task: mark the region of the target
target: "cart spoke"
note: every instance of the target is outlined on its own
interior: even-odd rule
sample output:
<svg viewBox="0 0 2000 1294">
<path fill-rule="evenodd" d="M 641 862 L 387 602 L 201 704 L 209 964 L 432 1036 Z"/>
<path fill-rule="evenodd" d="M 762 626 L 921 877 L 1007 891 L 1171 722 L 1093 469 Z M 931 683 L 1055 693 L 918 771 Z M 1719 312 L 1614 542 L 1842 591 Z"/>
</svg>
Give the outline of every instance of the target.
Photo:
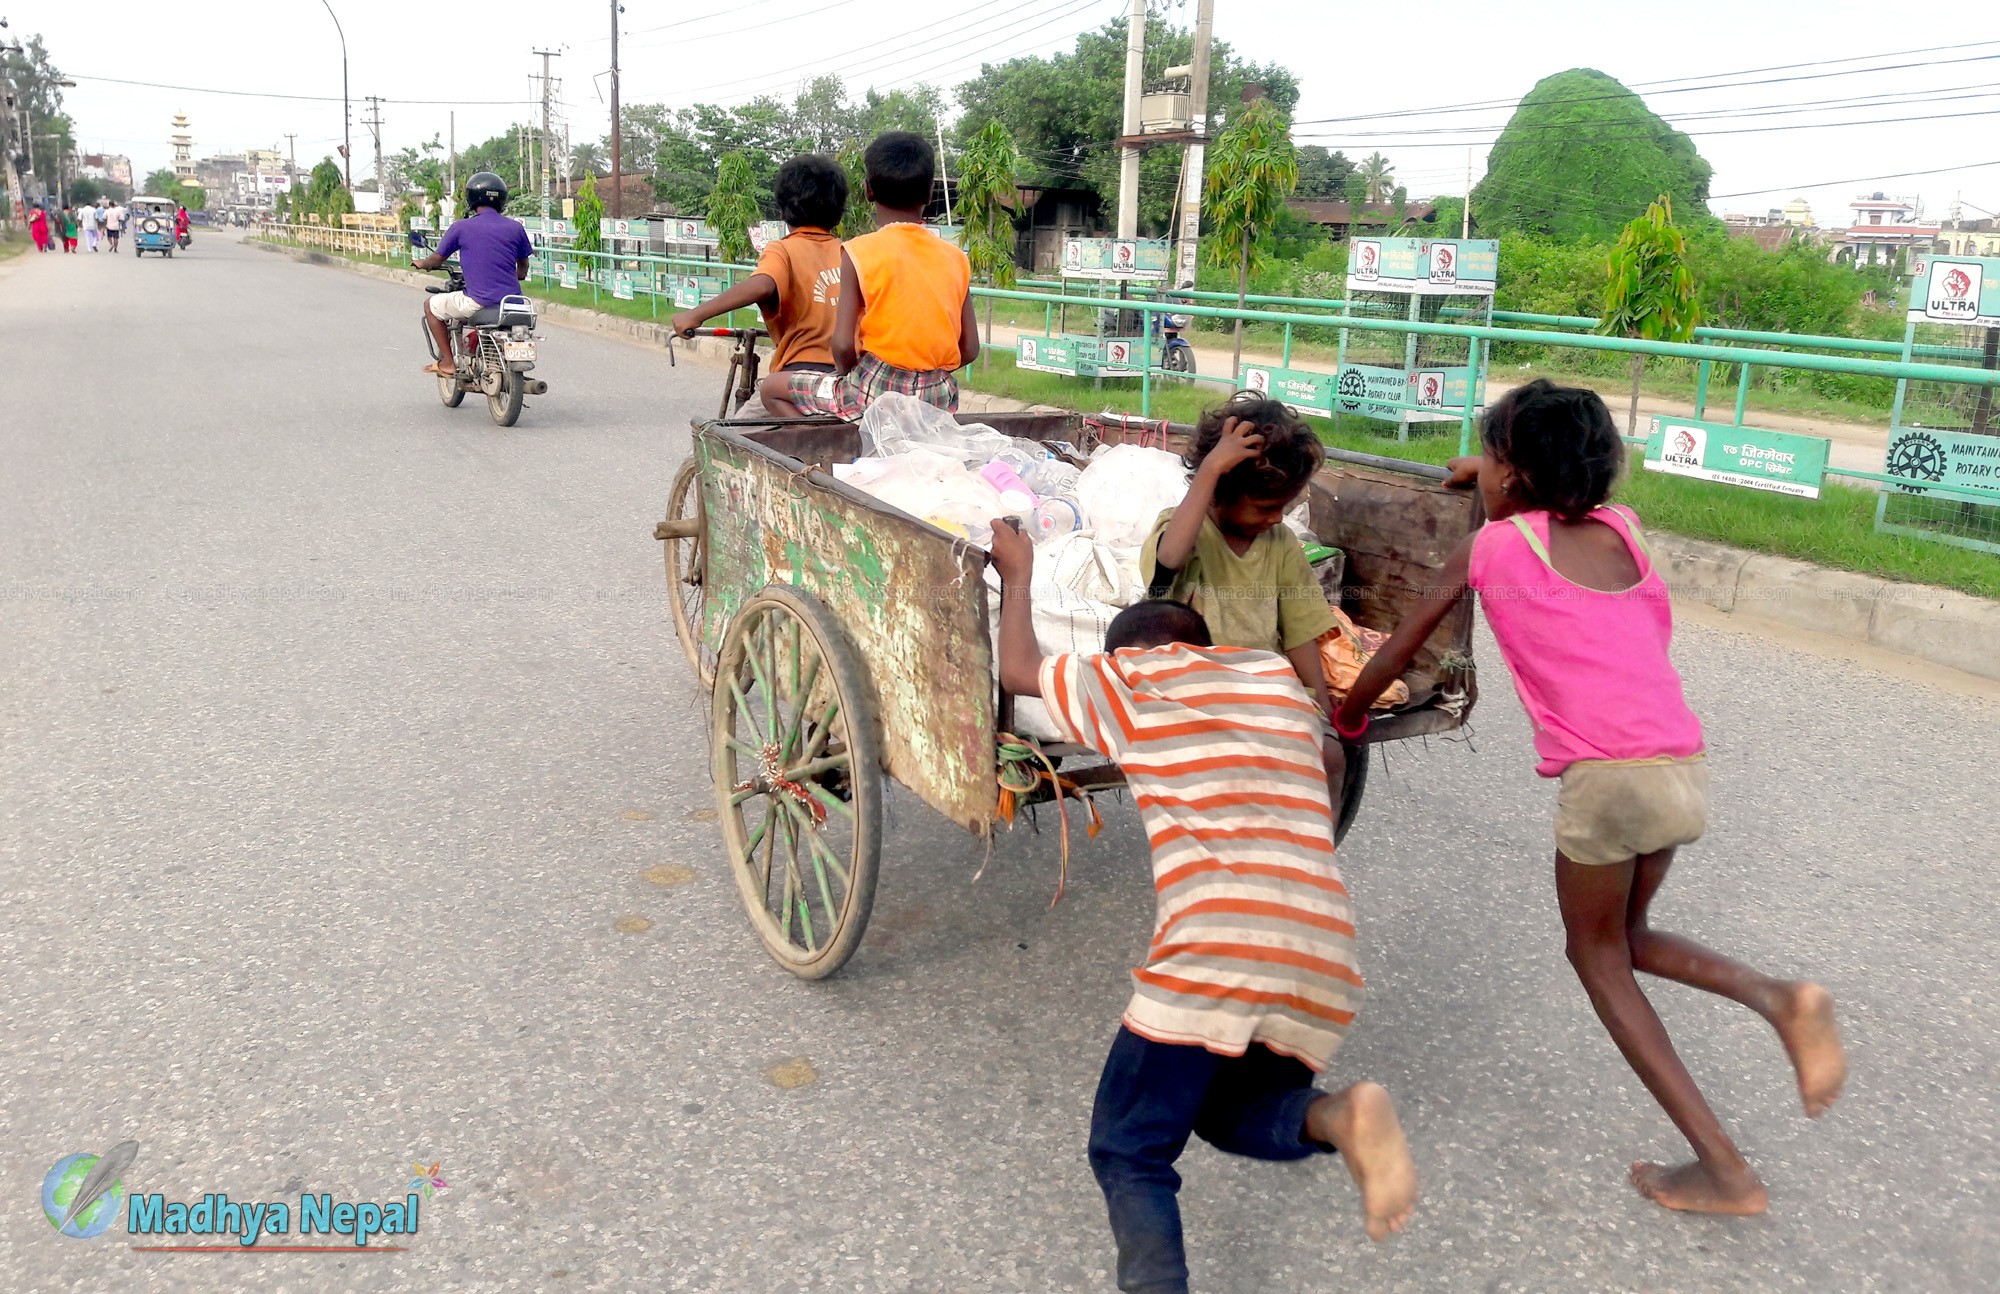
<svg viewBox="0 0 2000 1294">
<path fill-rule="evenodd" d="M 813 690 L 818 683 L 821 660 L 816 653 L 810 661 L 808 670 L 801 686 L 795 669 L 794 676 L 795 686 L 792 694 L 795 699 L 792 718 L 780 744 L 780 760 L 789 759 L 792 751 L 797 748 L 805 733 L 805 717 Z"/>
<path fill-rule="evenodd" d="M 835 812 L 852 822 L 856 817 L 853 806 L 817 783 L 807 783 L 806 788 L 820 804 L 830 811 Z"/>
<path fill-rule="evenodd" d="M 818 757 L 825 748 L 833 730 L 833 725 L 839 713 L 839 701 L 837 696 L 828 702 L 821 714 L 810 742 L 801 755 L 801 761 L 806 762 Z"/>
<path fill-rule="evenodd" d="M 785 858 L 783 885 L 778 914 L 782 920 L 781 932 L 786 941 L 791 942 L 791 925 L 796 878 L 795 854 L 788 851 Z M 773 841 L 780 831 L 788 832 L 788 819 L 774 809 L 773 818 L 777 821 L 779 830 L 772 833 Z"/>
<path fill-rule="evenodd" d="M 733 675 L 729 678 L 728 683 L 737 712 L 741 717 L 742 722 L 755 736 L 768 738 L 768 733 L 759 728 L 756 715 L 742 689 L 738 678 Z M 761 758 L 760 752 L 753 750 L 749 752 L 754 756 Z"/>
<path fill-rule="evenodd" d="M 778 728 L 779 716 L 776 697 L 759 656 L 759 640 L 768 634 L 769 617 L 764 617 L 757 625 L 752 637 L 745 644 L 744 658 L 764 698 L 766 724 L 758 733 L 768 742 L 775 738 Z"/>
<path fill-rule="evenodd" d="M 732 792 L 730 802 L 732 808 L 742 805 L 743 803 L 756 797 L 761 793 L 753 787 L 745 787 Z"/>
<path fill-rule="evenodd" d="M 823 859 L 826 865 L 831 867 L 844 889 L 852 884 L 849 871 L 818 831 L 807 831 L 806 838 L 815 858 L 815 870 L 819 871 L 823 897 L 830 917 L 836 915 L 840 909 L 834 904 L 831 894 L 826 891 L 826 882 L 823 870 L 819 866 L 819 860 Z M 795 825 L 803 825 L 801 821 L 806 815 L 804 809 L 789 805 Z"/>
<path fill-rule="evenodd" d="M 827 772 L 847 767 L 849 763 L 849 756 L 843 752 L 817 758 L 808 763 L 799 765 L 785 770 L 784 776 L 788 781 L 805 782 Z"/>
</svg>

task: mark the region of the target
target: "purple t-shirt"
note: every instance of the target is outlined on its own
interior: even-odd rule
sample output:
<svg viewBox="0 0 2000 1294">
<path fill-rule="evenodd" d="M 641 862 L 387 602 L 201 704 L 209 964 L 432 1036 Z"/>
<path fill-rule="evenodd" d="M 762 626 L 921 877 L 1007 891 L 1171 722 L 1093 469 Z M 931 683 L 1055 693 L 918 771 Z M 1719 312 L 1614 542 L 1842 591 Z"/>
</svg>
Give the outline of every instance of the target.
<svg viewBox="0 0 2000 1294">
<path fill-rule="evenodd" d="M 457 220 L 448 228 L 436 251 L 444 259 L 458 252 L 467 294 L 483 307 L 498 306 L 504 297 L 520 293 L 520 282 L 515 273 L 517 262 L 533 257 L 533 247 L 523 224 L 489 208 L 479 208 L 473 215 Z"/>
</svg>

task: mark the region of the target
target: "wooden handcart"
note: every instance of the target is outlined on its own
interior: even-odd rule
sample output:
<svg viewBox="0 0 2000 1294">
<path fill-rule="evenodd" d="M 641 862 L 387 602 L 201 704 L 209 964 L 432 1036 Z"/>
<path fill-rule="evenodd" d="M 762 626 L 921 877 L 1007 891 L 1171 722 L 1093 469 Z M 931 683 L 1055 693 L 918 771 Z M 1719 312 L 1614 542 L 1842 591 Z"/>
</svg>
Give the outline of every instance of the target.
<svg viewBox="0 0 2000 1294">
<path fill-rule="evenodd" d="M 768 952 L 795 976 L 829 976 L 849 960 L 864 934 L 878 881 L 886 775 L 967 831 L 990 839 L 1000 805 L 998 736 L 1011 726 L 1012 700 L 997 689 L 984 550 L 833 479 L 829 469 L 861 454 L 858 425 L 820 420 L 697 421 L 691 454 L 676 475 L 656 538 L 663 541 L 673 620 L 692 669 L 711 695 L 710 761 L 724 847 L 751 922 Z M 1340 601 L 1357 624 L 1387 629 L 1429 591 L 1451 548 L 1482 521 L 1477 493 L 1445 489 L 1438 469 L 1334 451 L 1309 489 L 1312 527 L 1347 556 Z M 1370 725 L 1368 745 L 1459 728 L 1476 700 L 1469 606 L 1459 606 L 1442 624 L 1412 668 L 1410 704 Z M 1139 434 L 1077 415 L 960 415 L 1016 437 L 1089 449 Z M 1041 749 L 1085 795 L 1124 785 L 1120 771 L 1078 747 L 1044 743 Z M 1351 756 L 1338 819 L 1343 834 L 1362 800 L 1369 760 Z M 1153 442 L 1184 448 L 1186 429 L 1154 425 Z"/>
</svg>

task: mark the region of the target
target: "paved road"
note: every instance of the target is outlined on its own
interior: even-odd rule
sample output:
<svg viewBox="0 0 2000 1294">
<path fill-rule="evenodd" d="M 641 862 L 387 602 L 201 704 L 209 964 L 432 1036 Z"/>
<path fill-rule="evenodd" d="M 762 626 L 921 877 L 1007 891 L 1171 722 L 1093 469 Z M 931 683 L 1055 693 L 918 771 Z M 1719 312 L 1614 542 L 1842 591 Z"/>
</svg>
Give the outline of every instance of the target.
<svg viewBox="0 0 2000 1294">
<path fill-rule="evenodd" d="M 421 375 L 415 292 L 206 237 L 175 261 L 29 256 L 0 273 L 0 348 L 8 375 L 0 434 L 0 808 L 0 1285 L 10 1289 L 1057 1291 L 1108 1289 L 1109 1246 L 1082 1153 L 1092 1082 L 1150 924 L 1147 870 L 1129 806 L 1077 853 L 1069 897 L 1048 911 L 1056 867 L 1048 838 L 1007 836 L 982 882 L 971 843 L 906 796 L 896 797 L 874 930 L 843 978 L 794 983 L 756 950 L 717 851 L 699 700 L 670 638 L 650 531 L 693 413 L 720 377 L 611 340 L 553 329 L 544 370 L 555 389 L 503 433 L 474 405 L 444 411 Z M 1770 1217 L 1733 1222 L 1665 1214 L 1623 1184 L 1629 1159 L 1675 1153 L 1673 1134 L 1606 1041 L 1564 965 L 1546 873 L 1548 791 L 1531 774 L 1524 726 L 1490 650 L 1476 742 L 1395 751 L 1342 858 L 1360 907 L 1370 1003 L 1337 1071 L 1387 1082 L 1404 1108 L 1427 1191 L 1417 1222 L 1393 1245 L 1367 1245 L 1338 1165 L 1271 1167 L 1190 1151 L 1185 1201 L 1203 1291 L 1975 1290 L 2000 1271 L 2000 1027 L 1993 887 L 2000 706 L 1733 632 L 1685 626 L 1679 655 L 1714 742 L 1719 820 L 1661 902 L 1667 920 L 1778 971 L 1821 975 L 1841 1000 L 1855 1071 L 1848 1098 L 1819 1125 L 1801 1118 L 1777 1044 L 1747 1013 L 1676 989 L 1657 995 L 1696 1072 L 1773 1188 Z M 441 1160 L 447 1181 L 405 1254 L 165 1256 L 53 1235 L 32 1198 L 51 1162 L 131 1137 L 143 1145 L 127 1183 L 177 1199 L 397 1198 L 415 1160 Z M 802 1057 L 815 1080 L 786 1090 L 766 1071 Z"/>
</svg>

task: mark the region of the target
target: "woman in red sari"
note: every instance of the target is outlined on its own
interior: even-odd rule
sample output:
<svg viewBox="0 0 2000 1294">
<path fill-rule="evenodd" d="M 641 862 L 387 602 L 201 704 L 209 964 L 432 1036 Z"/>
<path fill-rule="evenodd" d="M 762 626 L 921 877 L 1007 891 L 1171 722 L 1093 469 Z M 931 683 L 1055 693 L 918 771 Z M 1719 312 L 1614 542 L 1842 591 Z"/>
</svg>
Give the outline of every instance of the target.
<svg viewBox="0 0 2000 1294">
<path fill-rule="evenodd" d="M 28 223 L 31 235 L 39 252 L 48 252 L 51 247 L 50 234 L 47 213 L 38 206 L 31 210 Z"/>
</svg>

